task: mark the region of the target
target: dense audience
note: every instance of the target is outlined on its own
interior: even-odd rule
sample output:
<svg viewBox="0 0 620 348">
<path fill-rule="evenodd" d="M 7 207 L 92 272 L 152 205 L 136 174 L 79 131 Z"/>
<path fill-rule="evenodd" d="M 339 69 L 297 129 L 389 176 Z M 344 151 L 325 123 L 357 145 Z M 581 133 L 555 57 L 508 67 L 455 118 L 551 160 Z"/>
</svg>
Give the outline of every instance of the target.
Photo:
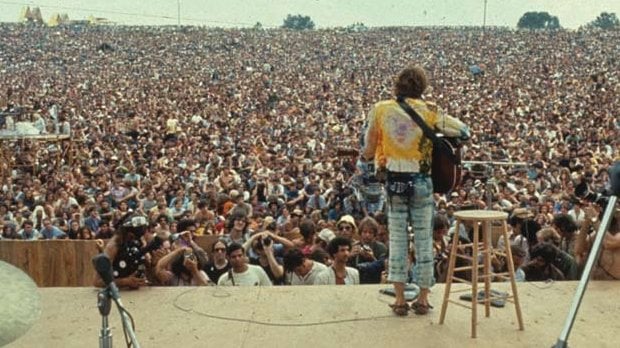
<svg viewBox="0 0 620 348">
<path fill-rule="evenodd" d="M 416 63 L 428 70 L 433 86 L 425 96 L 471 126 L 472 138 L 462 149 L 466 167 L 462 188 L 444 196 L 436 195 L 435 243 L 437 279 L 445 274 L 446 254 L 453 238 L 469 239 L 470 230 L 454 231 L 454 211 L 461 209 L 495 209 L 510 212 L 511 241 L 499 241 L 500 247 L 512 246 L 519 277 L 527 280 L 578 279 L 584 260 L 581 244 L 575 252 L 584 221 L 600 213 L 600 205 L 582 197 L 586 187 L 594 193 L 605 189 L 608 168 L 618 156 L 620 91 L 618 31 L 515 31 L 507 29 L 452 28 L 387 28 L 356 32 L 335 29 L 303 32 L 280 30 L 229 30 L 196 28 L 97 26 L 54 28 L 0 24 L 0 110 L 2 129 L 0 214 L 3 239 L 107 239 L 120 232 L 128 214 L 146 216 L 145 233 L 136 237 L 140 248 L 145 249 L 148 281 L 163 285 L 350 284 L 383 282 L 389 232 L 383 211 L 387 203 L 380 187 L 368 186 L 355 154 L 363 120 L 373 103 L 391 96 L 392 77 L 405 66 Z M 43 135 L 69 137 L 60 143 L 18 139 L 10 133 L 27 121 Z M 221 236 L 207 253 L 190 240 L 201 235 Z M 496 259 L 493 267 L 505 268 L 505 260 Z"/>
</svg>

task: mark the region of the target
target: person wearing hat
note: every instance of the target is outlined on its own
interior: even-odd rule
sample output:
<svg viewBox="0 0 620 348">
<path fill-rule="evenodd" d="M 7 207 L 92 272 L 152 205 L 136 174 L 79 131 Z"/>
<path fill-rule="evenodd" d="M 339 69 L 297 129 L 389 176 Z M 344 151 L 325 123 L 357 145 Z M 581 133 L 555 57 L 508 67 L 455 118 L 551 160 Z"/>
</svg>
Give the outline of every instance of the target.
<svg viewBox="0 0 620 348">
<path fill-rule="evenodd" d="M 391 99 L 376 103 L 369 113 L 362 131 L 362 154 L 364 161 L 374 161 L 376 169 L 387 171 L 387 211 L 390 233 L 388 281 L 394 284 L 396 302 L 390 306 L 396 315 L 403 316 L 408 314 L 409 306 L 405 300 L 404 285 L 409 278 L 409 226 L 415 230 L 416 265 L 414 267 L 414 276 L 421 290 L 417 301 L 412 305 L 416 314 L 423 315 L 428 313 L 430 307 L 428 299 L 430 289 L 434 283 L 433 258 L 432 220 L 434 211 L 433 186 L 430 174 L 433 148 L 430 140 L 424 137 L 421 129 L 396 100 Z M 416 110 L 424 122 L 431 128 L 438 128 L 445 136 L 460 137 L 464 139 L 469 138 L 469 129 L 464 123 L 442 111 L 437 105 L 423 100 L 422 96 L 428 85 L 426 74 L 421 67 L 414 66 L 405 68 L 395 79 L 394 90 L 397 100 Z"/>
<path fill-rule="evenodd" d="M 355 240 L 359 239 L 358 236 L 358 232 L 356 224 L 354 218 L 350 215 L 345 215 L 341 217 L 336 226 L 338 231 L 338 236 L 347 238 L 351 240 Z"/>
<path fill-rule="evenodd" d="M 454 191 L 450 193 L 450 201 L 448 201 L 454 205 L 458 205 L 461 201 L 460 197 L 458 192 Z"/>
<path fill-rule="evenodd" d="M 127 288 L 136 289 L 141 287 L 147 285 L 146 275 L 151 270 L 144 270 L 146 257 L 142 247 L 141 239 L 146 231 L 148 226 L 146 217 L 136 214 L 130 212 L 122 216 L 115 225 L 115 232 L 113 236 L 107 243 L 104 248 L 103 254 L 109 259 L 112 264 L 114 280 L 116 284 L 119 288 Z M 93 282 L 96 287 L 104 287 L 105 284 L 98 274 Z"/>
<path fill-rule="evenodd" d="M 328 228 L 323 228 L 316 236 L 314 249 L 320 248 L 321 249 L 326 250 L 327 246 L 330 241 L 336 237 L 336 235 L 333 231 Z"/>
</svg>

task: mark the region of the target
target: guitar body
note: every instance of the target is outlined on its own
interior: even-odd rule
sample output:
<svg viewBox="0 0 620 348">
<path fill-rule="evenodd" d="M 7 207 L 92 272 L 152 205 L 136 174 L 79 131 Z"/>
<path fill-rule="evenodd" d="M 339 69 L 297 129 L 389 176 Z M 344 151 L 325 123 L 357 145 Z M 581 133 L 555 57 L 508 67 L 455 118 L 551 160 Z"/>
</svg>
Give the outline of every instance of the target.
<svg viewBox="0 0 620 348">
<path fill-rule="evenodd" d="M 456 189 L 460 185 L 462 176 L 461 157 L 461 146 L 457 138 L 453 138 L 439 137 L 439 142 L 433 146 L 433 153 L 431 173 L 433 188 L 435 193 L 444 194 Z"/>
</svg>

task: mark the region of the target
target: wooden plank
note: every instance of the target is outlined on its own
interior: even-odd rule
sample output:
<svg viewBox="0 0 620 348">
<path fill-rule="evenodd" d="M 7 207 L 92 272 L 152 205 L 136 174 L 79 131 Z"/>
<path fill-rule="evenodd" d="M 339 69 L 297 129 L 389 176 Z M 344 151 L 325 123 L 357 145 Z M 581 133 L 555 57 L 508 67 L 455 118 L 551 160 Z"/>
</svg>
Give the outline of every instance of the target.
<svg viewBox="0 0 620 348">
<path fill-rule="evenodd" d="M 95 275 L 95 271 L 91 264 L 91 260 L 98 252 L 95 242 L 91 240 L 53 240 L 49 241 L 0 241 L 0 259 L 19 268 L 29 275 L 39 287 L 64 287 L 91 286 Z"/>
<path fill-rule="evenodd" d="M 198 244 L 208 255 L 210 259 L 212 256 L 211 254 L 213 245 L 220 237 L 221 236 L 211 235 L 205 235 L 201 236 L 196 236 L 194 239 L 195 243 Z"/>
</svg>

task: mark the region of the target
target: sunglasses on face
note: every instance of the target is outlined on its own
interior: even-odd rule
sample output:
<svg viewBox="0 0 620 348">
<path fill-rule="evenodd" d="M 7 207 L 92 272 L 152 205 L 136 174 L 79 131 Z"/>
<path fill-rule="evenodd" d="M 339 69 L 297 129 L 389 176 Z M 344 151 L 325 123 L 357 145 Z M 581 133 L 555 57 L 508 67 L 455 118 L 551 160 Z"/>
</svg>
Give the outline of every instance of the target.
<svg viewBox="0 0 620 348">
<path fill-rule="evenodd" d="M 224 248 L 215 248 L 214 251 L 217 252 L 225 252 L 226 249 Z"/>
<path fill-rule="evenodd" d="M 339 230 L 343 230 L 348 231 L 352 230 L 352 227 L 348 225 L 341 225 L 339 228 Z"/>
</svg>

